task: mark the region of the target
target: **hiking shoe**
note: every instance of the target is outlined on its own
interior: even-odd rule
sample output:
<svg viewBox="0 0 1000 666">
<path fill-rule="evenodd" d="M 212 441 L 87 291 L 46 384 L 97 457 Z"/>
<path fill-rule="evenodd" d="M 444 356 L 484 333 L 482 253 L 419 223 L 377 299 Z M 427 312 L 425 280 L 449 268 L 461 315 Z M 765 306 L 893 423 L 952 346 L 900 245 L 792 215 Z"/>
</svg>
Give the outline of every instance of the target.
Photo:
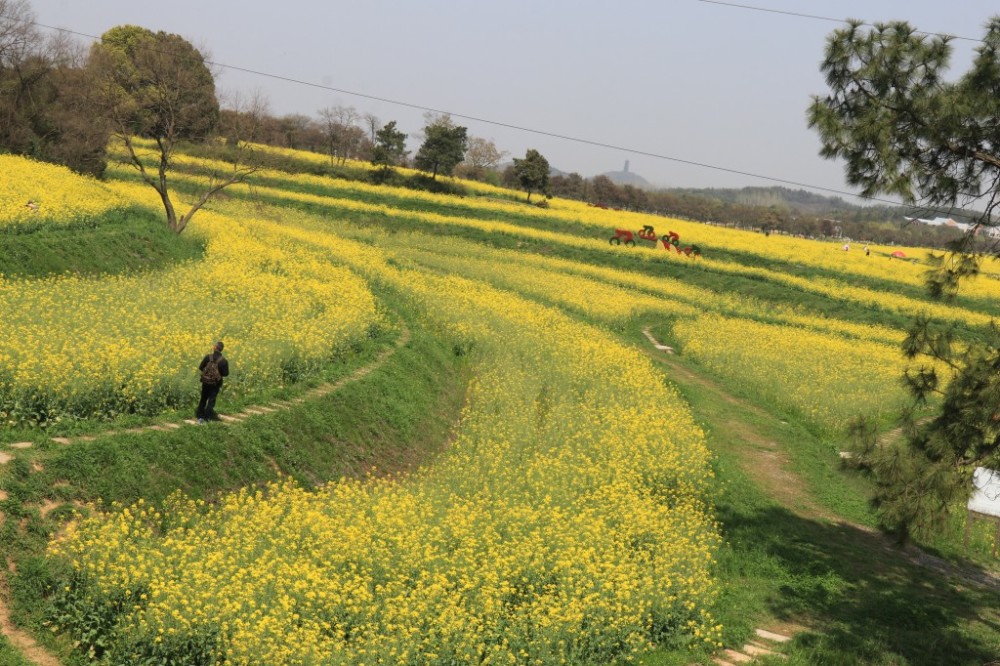
<svg viewBox="0 0 1000 666">
<path fill-rule="evenodd" d="M 206 422 L 207 421 L 203 418 L 198 418 L 197 420 L 197 424 L 200 425 L 204 425 Z"/>
</svg>

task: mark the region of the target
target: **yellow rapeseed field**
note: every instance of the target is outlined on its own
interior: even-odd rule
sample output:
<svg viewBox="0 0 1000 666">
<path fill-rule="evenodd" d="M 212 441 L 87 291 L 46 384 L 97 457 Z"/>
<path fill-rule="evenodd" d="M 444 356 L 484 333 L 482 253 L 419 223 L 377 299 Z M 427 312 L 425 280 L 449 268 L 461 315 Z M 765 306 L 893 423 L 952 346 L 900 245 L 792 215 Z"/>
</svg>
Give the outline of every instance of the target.
<svg viewBox="0 0 1000 666">
<path fill-rule="evenodd" d="M 674 325 L 674 333 L 681 342 L 684 353 L 693 357 L 719 375 L 734 380 L 768 402 L 796 410 L 808 420 L 832 431 L 837 431 L 860 414 L 882 415 L 901 406 L 907 397 L 898 379 L 909 365 L 903 358 L 898 347 L 876 342 L 848 338 L 794 327 L 769 324 L 711 314 L 680 321 Z M 719 340 L 732 341 L 728 344 L 719 344 Z"/>
<path fill-rule="evenodd" d="M 92 223 L 103 214 L 113 209 L 124 207 L 126 202 L 105 185 L 93 179 L 75 174 L 65 167 L 36 161 L 25 157 L 0 154 L 0 232 L 33 229 L 42 226 L 63 226 Z"/>
<path fill-rule="evenodd" d="M 238 394 L 282 384 L 318 369 L 333 355 L 383 320 L 375 299 L 364 280 L 323 252 L 317 252 L 255 228 L 250 222 L 202 211 L 196 219 L 195 233 L 204 233 L 207 243 L 205 259 L 153 273 L 92 278 L 68 275 L 39 279 L 0 279 L 0 414 L 5 422 L 46 421 L 63 417 L 110 416 L 121 413 L 155 413 L 169 407 L 186 406 L 197 387 L 197 364 L 215 339 L 223 339 L 234 368 L 226 389 Z"/>
<path fill-rule="evenodd" d="M 715 646 L 720 629 L 705 611 L 715 592 L 710 565 L 719 540 L 707 499 L 711 488 L 707 449 L 686 405 L 653 368 L 606 333 L 481 282 L 370 265 L 386 281 L 404 287 L 430 317 L 474 350 L 479 370 L 451 448 L 434 466 L 407 478 L 335 482 L 311 493 L 286 482 L 260 492 L 242 491 L 209 508 L 179 499 L 160 513 L 141 505 L 101 514 L 80 524 L 52 544 L 50 552 L 74 567 L 78 582 L 63 594 L 95 604 L 123 598 L 131 649 L 161 661 L 203 643 L 221 664 L 604 663 L 633 656 L 664 637 L 680 635 Z M 365 250 L 347 249 L 360 259 Z"/>
<path fill-rule="evenodd" d="M 713 518 L 711 455 L 687 405 L 653 362 L 615 333 L 638 318 L 668 330 L 682 353 L 767 403 L 798 412 L 807 422 L 834 432 L 860 411 L 886 412 L 900 403 L 901 330 L 774 302 L 657 273 L 666 262 L 681 262 L 726 284 L 751 280 L 858 309 L 904 315 L 922 309 L 944 320 L 978 326 L 989 321 L 988 307 L 970 309 L 902 296 L 887 287 L 913 288 L 921 278 L 913 263 L 883 261 L 800 239 L 771 237 L 553 199 L 545 210 L 515 202 L 511 193 L 476 184 L 464 198 L 268 170 L 265 183 L 236 187 L 195 217 L 189 231 L 207 243 L 204 259 L 141 275 L 0 280 L 0 410 L 12 421 L 123 412 L 151 413 L 185 403 L 195 384 L 195 366 L 211 341 L 222 337 L 234 367 L 231 390 L 248 392 L 317 371 L 339 350 L 386 320 L 375 293 L 387 288 L 404 300 L 427 328 L 470 359 L 475 374 L 447 450 L 431 464 L 405 476 L 341 479 L 309 490 L 287 480 L 226 495 L 209 504 L 176 495 L 161 508 L 139 503 L 94 511 L 51 541 L 48 555 L 70 572 L 57 594 L 57 605 L 80 612 L 60 628 L 81 637 L 89 617 L 114 617 L 103 630 L 106 663 L 184 663 L 193 657 L 215 664 L 599 664 L 629 662 L 662 641 L 718 647 L 721 630 L 709 612 L 717 593 L 712 571 L 721 533 Z M 83 183 L 108 195 L 108 205 L 159 206 L 157 195 L 121 166 L 111 166 L 109 185 L 74 180 L 67 201 L 80 200 Z M 609 246 L 615 227 L 636 230 L 647 223 L 701 247 L 706 255 L 696 260 L 660 249 Z M 222 163 L 178 154 L 171 183 L 189 187 Z M 599 258 L 594 264 L 448 237 L 457 234 Z M 259 146 L 255 149 L 321 163 L 328 157 Z M 713 247 L 762 259 L 746 263 L 711 256 Z M 997 294 L 995 281 L 984 280 L 973 294 L 984 302 Z M 782 265 L 814 270 L 809 278 L 783 270 Z M 46 363 L 66 371 L 46 374 Z"/>
</svg>

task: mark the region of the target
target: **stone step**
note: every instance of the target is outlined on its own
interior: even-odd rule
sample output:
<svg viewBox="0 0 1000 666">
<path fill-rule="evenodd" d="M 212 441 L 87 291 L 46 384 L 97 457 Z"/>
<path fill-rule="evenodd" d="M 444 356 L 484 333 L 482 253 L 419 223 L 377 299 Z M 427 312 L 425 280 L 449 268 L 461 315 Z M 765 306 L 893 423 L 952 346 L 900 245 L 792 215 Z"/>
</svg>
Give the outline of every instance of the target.
<svg viewBox="0 0 1000 666">
<path fill-rule="evenodd" d="M 724 658 L 736 664 L 753 662 L 753 657 L 735 650 L 726 648 L 723 652 Z"/>
<path fill-rule="evenodd" d="M 13 459 L 13 455 L 4 452 L 0 452 L 0 464 L 7 464 Z"/>
<path fill-rule="evenodd" d="M 781 658 L 787 658 L 785 655 L 775 652 L 762 645 L 755 643 L 749 643 L 744 645 L 742 649 L 743 652 L 754 657 L 763 656 L 773 656 Z"/>
<path fill-rule="evenodd" d="M 31 448 L 34 444 L 31 442 L 16 442 L 9 444 L 10 448 L 17 449 L 24 449 Z"/>
<path fill-rule="evenodd" d="M 52 437 L 51 440 L 52 441 L 59 444 L 67 445 L 72 443 L 72 439 L 64 437 Z"/>
<path fill-rule="evenodd" d="M 790 637 L 758 628 L 754 631 L 758 637 L 774 642 L 782 643 L 790 641 Z"/>
</svg>

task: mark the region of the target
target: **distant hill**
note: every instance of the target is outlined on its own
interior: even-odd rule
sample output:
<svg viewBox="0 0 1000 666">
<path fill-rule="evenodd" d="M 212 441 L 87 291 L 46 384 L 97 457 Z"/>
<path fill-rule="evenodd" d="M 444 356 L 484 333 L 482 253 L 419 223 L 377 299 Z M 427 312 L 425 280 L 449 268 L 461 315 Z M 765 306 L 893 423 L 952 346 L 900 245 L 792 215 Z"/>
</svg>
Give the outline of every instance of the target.
<svg viewBox="0 0 1000 666">
<path fill-rule="evenodd" d="M 667 191 L 679 194 L 685 194 L 714 199 L 728 203 L 752 206 L 786 208 L 804 213 L 820 214 L 835 211 L 853 211 L 863 207 L 848 202 L 841 198 L 822 195 L 801 189 L 795 190 L 781 186 L 769 187 L 746 187 L 738 189 L 708 188 L 697 189 L 683 188 L 672 188 Z"/>
<path fill-rule="evenodd" d="M 728 204 L 775 209 L 793 214 L 849 220 L 882 220 L 898 222 L 913 217 L 935 217 L 950 218 L 962 224 L 973 223 L 979 214 L 975 211 L 965 211 L 957 209 L 923 209 L 900 205 L 896 206 L 879 203 L 875 204 L 853 203 L 839 197 L 827 196 L 801 189 L 795 190 L 781 186 L 765 187 L 746 187 L 738 189 L 708 188 L 673 188 L 657 190 L 679 196 L 688 196 L 712 199 Z"/>
<path fill-rule="evenodd" d="M 637 188 L 647 190 L 655 189 L 655 186 L 638 174 L 629 171 L 629 163 L 627 160 L 622 171 L 612 171 L 601 174 L 609 179 L 617 185 L 630 185 Z"/>
</svg>

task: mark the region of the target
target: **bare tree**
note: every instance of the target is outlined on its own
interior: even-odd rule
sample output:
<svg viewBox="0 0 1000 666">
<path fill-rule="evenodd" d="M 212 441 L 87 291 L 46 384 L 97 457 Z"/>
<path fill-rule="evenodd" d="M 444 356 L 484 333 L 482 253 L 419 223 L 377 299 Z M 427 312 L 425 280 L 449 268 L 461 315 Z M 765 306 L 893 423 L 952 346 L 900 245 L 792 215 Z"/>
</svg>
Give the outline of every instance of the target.
<svg viewBox="0 0 1000 666">
<path fill-rule="evenodd" d="M 223 103 L 225 108 L 220 109 L 219 133 L 230 145 L 239 147 L 240 142 L 263 142 L 267 122 L 270 118 L 270 101 L 260 89 L 256 89 L 247 95 L 239 91 L 223 96 Z"/>
<path fill-rule="evenodd" d="M 327 150 L 332 162 L 337 159 L 342 165 L 349 158 L 357 157 L 361 141 L 364 137 L 364 131 L 357 124 L 360 118 L 358 111 L 353 106 L 343 106 L 339 105 L 322 109 L 319 112 Z"/>
<path fill-rule="evenodd" d="M 25 0 L 0 0 L 0 149 L 66 165 L 79 172 L 100 176 L 106 167 L 106 150 L 109 134 L 106 123 L 94 117 L 92 96 L 93 88 L 85 50 L 70 34 L 60 31 L 47 39 L 33 24 L 34 16 Z"/>
<path fill-rule="evenodd" d="M 25 60 L 31 55 L 37 55 L 43 41 L 34 25 L 35 16 L 31 10 L 27 0 L 0 0 L 0 68 L 6 68 L 13 67 Z"/>
<path fill-rule="evenodd" d="M 496 169 L 500 163 L 509 153 L 498 149 L 492 139 L 488 140 L 480 137 L 469 137 L 464 159 L 457 169 L 458 174 L 471 179 L 482 180 L 487 171 Z"/>
<path fill-rule="evenodd" d="M 374 145 L 376 141 L 376 134 L 382 126 L 380 118 L 373 113 L 369 112 L 363 115 L 364 122 L 369 131 L 369 137 L 372 145 Z"/>
<path fill-rule="evenodd" d="M 244 142 L 239 143 L 229 171 L 212 173 L 205 188 L 185 214 L 178 215 L 168 189 L 168 176 L 177 142 L 183 140 L 201 141 L 212 135 L 218 123 L 219 107 L 215 93 L 214 78 L 206 66 L 202 54 L 181 36 L 161 32 L 155 33 L 137 26 L 121 26 L 107 31 L 92 49 L 91 56 L 104 112 L 125 148 L 129 162 L 139 173 L 142 179 L 158 193 L 165 209 L 168 228 L 181 234 L 194 215 L 209 199 L 228 186 L 245 180 L 260 167 L 248 162 L 249 146 Z M 155 165 L 146 166 L 148 156 L 140 154 L 136 142 L 137 137 L 151 138 L 156 146 Z"/>
<path fill-rule="evenodd" d="M 21 121 L 27 107 L 31 106 L 32 90 L 46 75 L 51 65 L 40 50 L 44 40 L 33 24 L 34 16 L 26 0 L 0 0 L 0 145 L 18 152 L 19 136 L 25 134 Z"/>
</svg>

